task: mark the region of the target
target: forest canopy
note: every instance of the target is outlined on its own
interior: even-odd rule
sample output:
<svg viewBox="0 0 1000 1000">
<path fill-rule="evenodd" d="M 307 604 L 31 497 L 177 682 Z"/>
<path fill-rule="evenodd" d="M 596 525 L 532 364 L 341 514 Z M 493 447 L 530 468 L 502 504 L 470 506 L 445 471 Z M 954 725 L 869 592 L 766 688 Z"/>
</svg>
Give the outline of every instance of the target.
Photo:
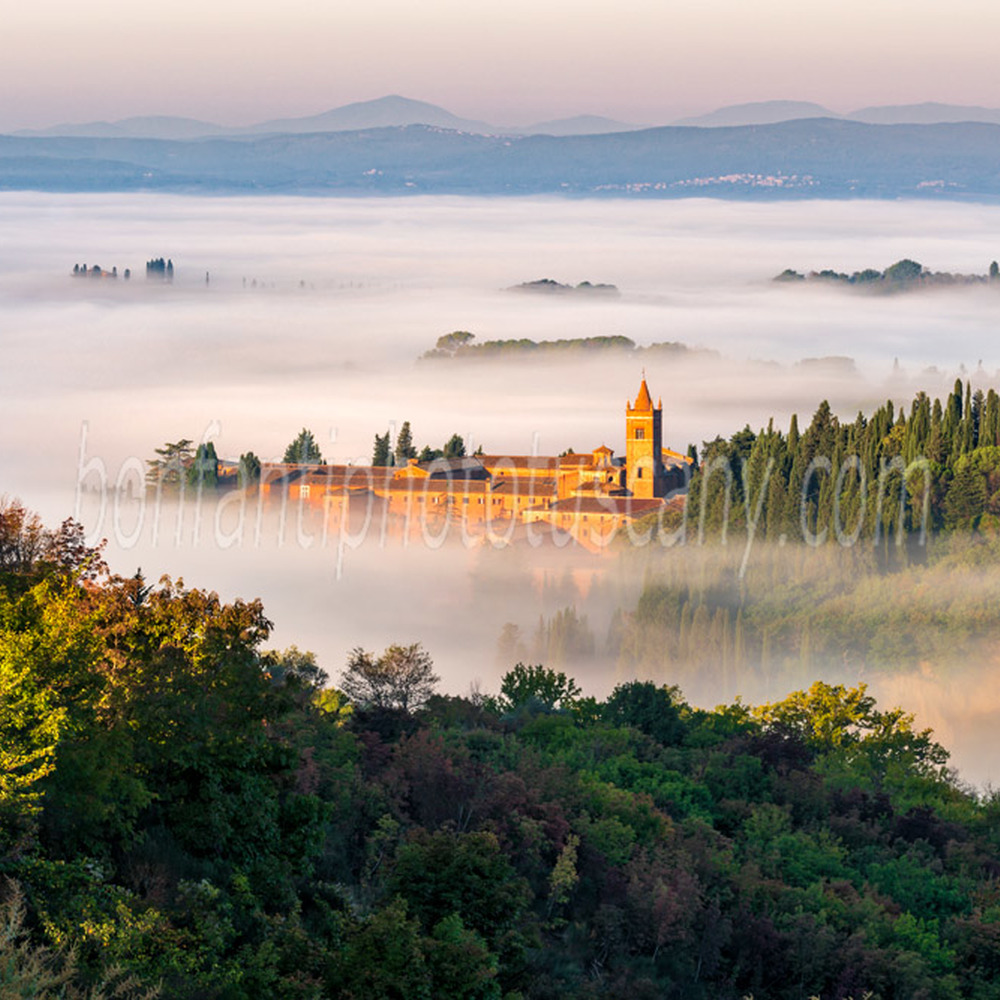
<svg viewBox="0 0 1000 1000">
<path fill-rule="evenodd" d="M 625 680 L 604 701 L 586 695 L 570 676 L 541 664 L 510 664 L 496 695 L 439 693 L 429 650 L 395 645 L 380 655 L 356 649 L 333 685 L 311 653 L 267 649 L 271 625 L 259 601 L 223 602 L 212 592 L 110 574 L 71 522 L 53 532 L 9 500 L 0 518 L 0 866 L 0 968 L 25 996 L 128 996 L 277 998 L 700 998 L 998 998 L 1000 799 L 965 788 L 947 768 L 947 752 L 903 710 L 878 706 L 866 689 L 819 682 L 770 704 L 696 708 L 673 686 Z"/>
</svg>

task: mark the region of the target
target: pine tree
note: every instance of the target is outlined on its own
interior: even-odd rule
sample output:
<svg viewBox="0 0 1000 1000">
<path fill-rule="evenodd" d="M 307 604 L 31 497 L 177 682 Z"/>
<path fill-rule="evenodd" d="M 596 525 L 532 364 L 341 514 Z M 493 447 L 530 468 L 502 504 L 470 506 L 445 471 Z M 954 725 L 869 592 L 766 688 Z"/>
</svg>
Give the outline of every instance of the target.
<svg viewBox="0 0 1000 1000">
<path fill-rule="evenodd" d="M 396 466 L 406 465 L 409 460 L 417 457 L 417 448 L 413 445 L 411 427 L 409 421 L 404 421 L 397 436 L 395 451 Z"/>
<path fill-rule="evenodd" d="M 183 481 L 193 456 L 191 447 L 193 443 L 190 439 L 182 439 L 177 442 L 167 443 L 161 448 L 154 449 L 159 458 L 147 461 L 147 481 L 150 486 L 173 488 L 179 487 Z"/>
<path fill-rule="evenodd" d="M 460 435 L 456 433 L 445 443 L 443 451 L 444 458 L 448 459 L 465 457 L 466 453 L 465 445 L 464 441 Z"/>
<path fill-rule="evenodd" d="M 286 448 L 282 461 L 287 464 L 310 465 L 320 465 L 324 464 L 322 455 L 313 434 L 310 430 L 303 428 L 298 435 Z"/>
<path fill-rule="evenodd" d="M 218 484 L 218 459 L 213 441 L 210 441 L 199 445 L 187 473 L 189 484 L 197 488 L 215 488 Z"/>
</svg>

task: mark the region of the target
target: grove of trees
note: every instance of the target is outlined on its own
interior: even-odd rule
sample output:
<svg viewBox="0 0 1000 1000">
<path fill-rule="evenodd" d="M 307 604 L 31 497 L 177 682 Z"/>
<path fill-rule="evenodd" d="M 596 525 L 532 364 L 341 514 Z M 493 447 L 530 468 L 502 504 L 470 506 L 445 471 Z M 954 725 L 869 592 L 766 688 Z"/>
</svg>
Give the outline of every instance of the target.
<svg viewBox="0 0 1000 1000">
<path fill-rule="evenodd" d="M 785 434 L 772 423 L 756 433 L 748 426 L 729 437 L 702 443 L 700 464 L 691 478 L 686 517 L 689 530 L 700 539 L 745 533 L 749 527 L 757 540 L 852 544 L 859 539 L 881 540 L 886 547 L 902 538 L 923 542 L 929 533 L 939 531 L 1000 531 L 1000 396 L 993 388 L 984 393 L 959 380 L 943 403 L 920 392 L 906 409 L 888 402 L 869 417 L 859 413 L 853 422 L 841 422 L 824 400 L 802 432 L 794 416 Z"/>
</svg>

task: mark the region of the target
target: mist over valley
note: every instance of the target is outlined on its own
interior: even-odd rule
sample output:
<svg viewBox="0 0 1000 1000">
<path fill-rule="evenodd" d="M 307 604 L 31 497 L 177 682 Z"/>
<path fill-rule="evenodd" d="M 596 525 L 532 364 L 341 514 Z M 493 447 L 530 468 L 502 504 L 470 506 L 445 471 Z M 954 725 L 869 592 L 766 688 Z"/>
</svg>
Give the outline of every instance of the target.
<svg viewBox="0 0 1000 1000">
<path fill-rule="evenodd" d="M 163 512 L 156 528 L 149 508 L 139 534 L 135 501 L 121 501 L 117 531 L 108 506 L 101 521 L 96 460 L 109 481 L 142 465 L 164 441 L 210 436 L 222 458 L 250 451 L 273 461 L 302 427 L 311 427 L 328 462 L 368 464 L 374 436 L 411 421 L 418 444 L 441 445 L 453 432 L 491 453 L 551 454 L 606 445 L 623 453 L 623 408 L 644 369 L 652 391 L 664 401 L 664 444 L 679 451 L 748 425 L 786 427 L 793 412 L 805 423 L 823 398 L 846 420 L 891 398 L 902 404 L 920 390 L 942 396 L 960 375 L 984 387 L 995 383 L 1000 358 L 989 353 L 1000 300 L 990 288 L 935 289 L 910 296 L 859 300 L 822 289 L 776 287 L 770 278 L 789 264 L 849 267 L 912 257 L 938 270 L 981 272 L 996 255 L 997 210 L 979 207 L 880 203 L 744 206 L 708 201 L 640 205 L 539 200 L 219 200 L 170 196 L 59 196 L 5 194 L 0 200 L 10 236 L 0 251 L 5 402 L 19 417 L 0 428 L 6 489 L 55 524 L 74 510 L 109 542 L 108 559 L 119 573 L 169 574 L 228 596 L 261 596 L 276 626 L 275 640 L 309 647 L 334 675 L 351 647 L 425 641 L 450 691 L 492 687 L 502 671 L 496 645 L 505 623 L 519 626 L 530 656 L 537 624 L 570 607 L 587 616 L 596 651 L 576 671 L 589 690 L 605 691 L 633 668 L 605 645 L 614 614 L 634 608 L 645 576 L 617 577 L 610 559 L 560 550 L 516 556 L 456 540 L 436 551 L 369 534 L 363 545 L 301 544 L 291 514 L 280 528 L 271 514 L 255 529 L 251 511 L 240 543 L 220 547 L 209 507 L 195 541 L 195 520 Z M 655 343 L 682 344 L 687 351 L 492 357 L 480 364 L 418 360 L 452 329 L 473 332 L 477 341 L 626 336 L 641 349 Z M 779 671 L 716 682 L 687 674 L 682 686 L 706 705 L 742 693 L 771 698 L 799 682 Z M 513 295 L 505 289 L 544 277 L 574 285 L 584 281 L 615 284 L 620 297 Z M 132 269 L 132 280 L 72 280 L 72 264 Z M 964 774 L 985 780 L 992 766 L 969 755 L 959 726 L 953 743 Z M 142 262 L 163 254 L 176 265 L 173 283 L 145 279 Z M 806 669 L 845 676 L 844 664 L 816 662 Z"/>
</svg>

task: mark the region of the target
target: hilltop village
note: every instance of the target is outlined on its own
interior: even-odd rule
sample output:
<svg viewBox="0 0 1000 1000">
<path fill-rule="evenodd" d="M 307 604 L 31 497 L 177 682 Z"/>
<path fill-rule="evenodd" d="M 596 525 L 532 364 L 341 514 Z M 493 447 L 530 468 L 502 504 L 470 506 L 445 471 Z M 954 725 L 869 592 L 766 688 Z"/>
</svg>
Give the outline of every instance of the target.
<svg viewBox="0 0 1000 1000">
<path fill-rule="evenodd" d="M 683 503 L 682 491 L 690 478 L 692 459 L 662 446 L 662 400 L 655 407 L 644 377 L 634 401 L 625 402 L 626 455 L 616 458 L 612 449 L 602 445 L 589 452 L 549 456 L 478 455 L 424 462 L 413 459 L 401 466 L 267 464 L 262 467 L 259 488 L 264 501 L 274 504 L 297 504 L 323 515 L 329 529 L 345 523 L 371 522 L 385 524 L 393 534 L 441 536 L 452 523 L 472 535 L 496 535 L 512 540 L 521 526 L 531 525 L 534 538 L 546 532 L 569 534 L 584 547 L 595 550 L 605 547 L 618 530 L 669 505 Z"/>
</svg>

